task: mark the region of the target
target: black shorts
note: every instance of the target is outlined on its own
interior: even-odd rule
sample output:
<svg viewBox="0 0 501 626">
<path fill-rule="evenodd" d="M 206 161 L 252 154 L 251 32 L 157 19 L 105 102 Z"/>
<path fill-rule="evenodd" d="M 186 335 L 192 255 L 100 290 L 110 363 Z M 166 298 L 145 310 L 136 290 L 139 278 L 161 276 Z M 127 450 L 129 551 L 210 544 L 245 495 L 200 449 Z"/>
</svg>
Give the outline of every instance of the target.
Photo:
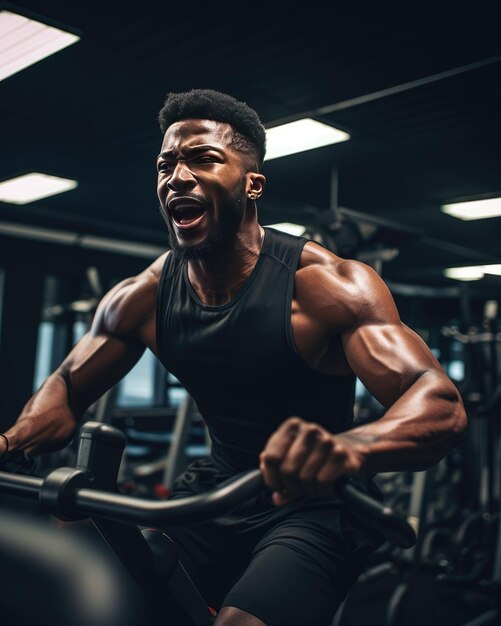
<svg viewBox="0 0 501 626">
<path fill-rule="evenodd" d="M 270 494 L 264 491 L 255 498 L 230 514 L 207 523 L 183 529 L 165 530 L 180 548 L 180 559 L 208 604 L 218 610 L 223 606 L 237 607 L 259 618 L 269 626 L 327 626 L 343 599 L 363 568 L 368 556 L 380 543 L 380 539 L 370 534 L 349 514 L 338 500 L 312 499 L 301 499 L 278 508 L 273 505 Z M 223 478 L 208 459 L 192 465 L 176 482 L 174 497 L 184 497 L 216 486 Z"/>
</svg>

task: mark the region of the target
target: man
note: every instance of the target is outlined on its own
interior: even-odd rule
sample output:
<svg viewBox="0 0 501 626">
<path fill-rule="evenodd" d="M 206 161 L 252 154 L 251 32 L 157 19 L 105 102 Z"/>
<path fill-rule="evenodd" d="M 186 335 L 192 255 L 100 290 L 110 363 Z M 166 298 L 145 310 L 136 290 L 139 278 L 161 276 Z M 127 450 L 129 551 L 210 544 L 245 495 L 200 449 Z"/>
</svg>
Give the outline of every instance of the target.
<svg viewBox="0 0 501 626">
<path fill-rule="evenodd" d="M 66 444 L 87 407 L 129 370 L 148 346 L 194 397 L 211 433 L 212 458 L 195 463 L 175 484 L 175 497 L 210 489 L 233 474 L 259 464 L 269 491 L 213 523 L 172 533 L 190 570 L 208 601 L 222 606 L 216 622 L 217 626 L 327 625 L 356 576 L 366 555 L 378 542 L 332 495 L 337 478 L 351 474 L 372 491 L 370 475 L 379 471 L 424 469 L 439 461 L 456 443 L 465 426 L 465 413 L 458 393 L 424 343 L 401 322 L 389 292 L 377 274 L 363 264 L 338 257 L 314 243 L 259 226 L 256 203 L 263 193 L 265 178 L 260 172 L 265 152 L 265 133 L 254 110 L 229 96 L 204 89 L 168 96 L 159 118 L 164 137 L 158 161 L 158 196 L 173 248 L 138 276 L 121 282 L 102 299 L 90 331 L 24 408 L 15 425 L 0 438 L 0 454 L 20 449 L 37 454 Z M 379 421 L 357 428 L 351 427 L 355 375 L 387 409 Z"/>
</svg>

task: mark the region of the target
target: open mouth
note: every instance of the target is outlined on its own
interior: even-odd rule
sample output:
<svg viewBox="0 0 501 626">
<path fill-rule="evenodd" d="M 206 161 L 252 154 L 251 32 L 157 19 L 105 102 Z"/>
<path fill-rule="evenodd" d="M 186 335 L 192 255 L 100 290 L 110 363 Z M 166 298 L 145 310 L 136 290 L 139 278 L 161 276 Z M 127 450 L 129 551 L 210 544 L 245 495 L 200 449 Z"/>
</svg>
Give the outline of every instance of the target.
<svg viewBox="0 0 501 626">
<path fill-rule="evenodd" d="M 172 208 L 170 211 L 174 222 L 177 227 L 183 229 L 191 228 L 199 224 L 207 212 L 201 205 L 179 206 L 179 204 L 176 208 Z"/>
</svg>

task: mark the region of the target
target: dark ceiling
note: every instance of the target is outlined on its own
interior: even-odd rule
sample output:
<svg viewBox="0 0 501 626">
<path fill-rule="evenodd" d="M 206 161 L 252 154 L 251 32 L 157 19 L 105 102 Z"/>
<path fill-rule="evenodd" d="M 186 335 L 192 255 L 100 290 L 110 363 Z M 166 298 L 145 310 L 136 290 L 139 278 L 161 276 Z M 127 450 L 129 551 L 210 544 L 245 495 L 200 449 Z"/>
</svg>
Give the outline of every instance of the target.
<svg viewBox="0 0 501 626">
<path fill-rule="evenodd" d="M 0 203 L 0 220 L 71 230 L 163 245 L 166 239 L 155 196 L 155 160 L 161 138 L 155 119 L 166 92 L 206 86 L 227 92 L 255 107 L 265 125 L 327 107 L 320 118 L 351 131 L 351 141 L 265 163 L 268 189 L 260 205 L 261 222 L 287 221 L 306 222 L 309 218 L 308 205 L 326 210 L 331 202 L 331 170 L 338 169 L 338 203 L 344 207 L 394 221 L 422 232 L 421 236 L 405 242 L 397 259 L 385 265 L 384 275 L 395 280 L 431 284 L 453 284 L 440 276 L 445 266 L 501 262 L 501 218 L 466 223 L 440 213 L 440 205 L 445 201 L 501 194 L 501 3 L 495 2 L 440 3 L 400 3 L 397 8 L 381 2 L 274 2 L 269 4 L 232 2 L 64 2 L 27 0 L 16 6 L 81 34 L 81 41 L 0 83 L 0 181 L 33 170 L 79 180 L 78 189 L 21 207 Z M 501 280 L 486 279 L 491 286 L 499 287 Z"/>
</svg>

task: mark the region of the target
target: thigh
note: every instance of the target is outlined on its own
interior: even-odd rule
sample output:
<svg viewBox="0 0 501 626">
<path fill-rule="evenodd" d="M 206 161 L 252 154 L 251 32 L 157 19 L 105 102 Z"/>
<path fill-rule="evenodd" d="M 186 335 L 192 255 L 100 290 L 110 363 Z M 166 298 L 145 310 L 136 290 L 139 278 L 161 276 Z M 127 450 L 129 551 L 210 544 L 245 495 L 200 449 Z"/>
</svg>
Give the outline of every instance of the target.
<svg viewBox="0 0 501 626">
<path fill-rule="evenodd" d="M 245 572 L 224 599 L 223 606 L 231 606 L 239 608 L 262 620 L 268 626 L 327 626 L 344 597 L 344 593 L 333 584 L 331 579 L 313 562 L 288 545 L 275 544 L 264 549 L 256 554 Z"/>
<path fill-rule="evenodd" d="M 299 511 L 276 525 L 256 545 L 249 565 L 224 599 L 223 606 L 235 606 L 259 618 L 268 626 L 327 626 L 350 588 L 355 582 L 367 556 L 375 549 L 343 519 L 340 508 L 326 509 L 323 503 L 317 508 L 313 507 L 306 511 Z"/>
<path fill-rule="evenodd" d="M 197 587 L 202 596 L 209 606 L 218 608 L 234 580 L 235 574 L 232 570 L 232 564 L 228 558 L 228 553 L 234 551 L 228 548 L 232 542 L 230 537 L 222 538 L 218 528 L 210 524 L 205 524 L 197 527 L 171 530 L 165 528 L 165 532 L 174 542 L 178 548 L 179 560 Z"/>
</svg>

